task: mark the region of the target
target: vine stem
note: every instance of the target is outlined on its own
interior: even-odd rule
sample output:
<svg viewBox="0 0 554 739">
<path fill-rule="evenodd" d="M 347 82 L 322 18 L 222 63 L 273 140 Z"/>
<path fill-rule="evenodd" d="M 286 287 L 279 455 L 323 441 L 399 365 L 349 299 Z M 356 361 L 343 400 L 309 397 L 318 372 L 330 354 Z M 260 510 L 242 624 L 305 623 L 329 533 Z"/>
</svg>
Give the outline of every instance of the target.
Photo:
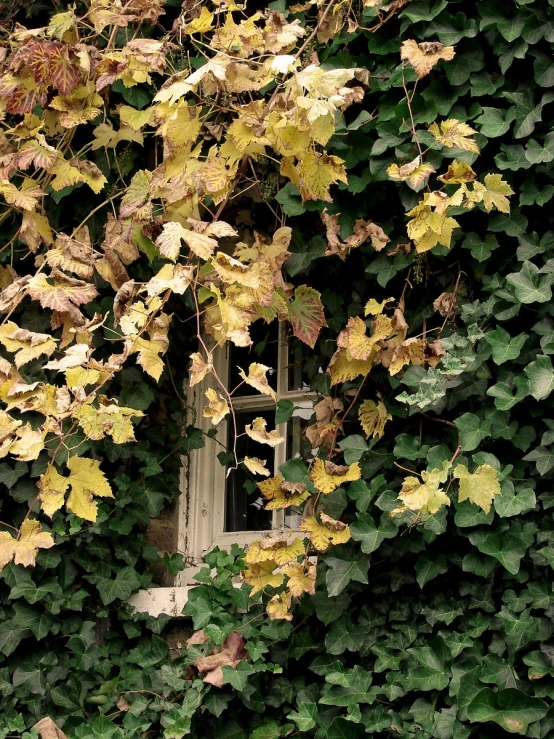
<svg viewBox="0 0 554 739">
<path fill-rule="evenodd" d="M 345 412 L 343 413 L 339 423 L 337 424 L 332 438 L 332 442 L 330 451 L 328 456 L 329 460 L 330 460 L 334 453 L 336 441 L 339 429 L 342 425 L 359 398 L 360 393 L 367 379 L 368 375 L 365 375 L 356 391 L 353 399 Z"/>
</svg>

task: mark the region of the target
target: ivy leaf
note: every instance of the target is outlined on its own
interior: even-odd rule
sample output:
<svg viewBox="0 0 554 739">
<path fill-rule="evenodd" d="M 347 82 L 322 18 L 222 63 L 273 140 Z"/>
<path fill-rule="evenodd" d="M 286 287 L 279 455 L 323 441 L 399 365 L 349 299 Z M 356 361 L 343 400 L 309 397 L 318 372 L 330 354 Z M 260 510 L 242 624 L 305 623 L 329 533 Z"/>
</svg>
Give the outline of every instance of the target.
<svg viewBox="0 0 554 739">
<path fill-rule="evenodd" d="M 536 360 L 525 367 L 524 371 L 528 378 L 530 394 L 537 400 L 542 400 L 549 396 L 554 388 L 554 370 L 550 356 L 539 355 Z"/>
<path fill-rule="evenodd" d="M 494 722 L 510 733 L 525 734 L 529 724 L 543 719 L 548 710 L 547 704 L 538 698 L 534 698 L 519 690 L 513 689 L 507 689 L 496 692 L 489 688 L 484 688 L 476 695 L 467 708 L 468 720 L 473 723 L 478 723 Z"/>
<path fill-rule="evenodd" d="M 477 448 L 483 439 L 490 435 L 490 425 L 482 421 L 477 415 L 470 413 L 465 413 L 454 421 L 459 431 L 462 450 L 467 451 L 471 451 Z"/>
<path fill-rule="evenodd" d="M 318 713 L 318 709 L 317 704 L 302 702 L 298 704 L 298 710 L 291 712 L 287 715 L 287 718 L 295 722 L 300 732 L 306 732 L 315 727 L 316 723 L 315 718 Z"/>
<path fill-rule="evenodd" d="M 369 554 L 378 549 L 381 544 L 386 538 L 390 538 L 396 536 L 398 529 L 394 522 L 385 514 L 382 515 L 379 525 L 376 524 L 374 519 L 369 513 L 358 513 L 355 522 L 351 524 L 350 529 L 353 540 L 361 542 L 361 551 L 367 554 Z"/>
<path fill-rule="evenodd" d="M 327 557 L 325 561 L 328 566 L 326 580 L 328 595 L 332 597 L 339 595 L 347 586 L 352 581 L 367 584 L 368 580 L 367 575 L 369 567 L 369 559 L 363 556 L 356 559 L 341 559 L 334 557 Z"/>
<path fill-rule="evenodd" d="M 305 285 L 298 287 L 295 291 L 295 298 L 289 305 L 289 313 L 294 335 L 312 348 L 314 347 L 320 332 L 321 328 L 327 325 L 324 314 L 320 295 L 318 291 Z"/>
<path fill-rule="evenodd" d="M 506 280 L 514 289 L 515 296 L 520 303 L 528 304 L 537 302 L 541 303 L 549 301 L 552 296 L 552 290 L 551 286 L 554 281 L 554 274 L 541 274 L 540 270 L 533 262 L 527 261 L 523 265 L 519 273 L 511 273 L 507 275 Z"/>
<path fill-rule="evenodd" d="M 124 601 L 136 590 L 140 587 L 141 583 L 140 576 L 133 567 L 125 567 L 118 571 L 114 578 L 101 578 L 96 585 L 103 603 L 107 605 L 118 599 Z"/>
<path fill-rule="evenodd" d="M 443 554 L 436 557 L 432 557 L 428 554 L 423 553 L 419 558 L 415 565 L 416 579 L 419 586 L 422 589 L 426 583 L 434 579 L 440 574 L 444 574 L 448 571 L 448 567 L 446 558 Z"/>
</svg>

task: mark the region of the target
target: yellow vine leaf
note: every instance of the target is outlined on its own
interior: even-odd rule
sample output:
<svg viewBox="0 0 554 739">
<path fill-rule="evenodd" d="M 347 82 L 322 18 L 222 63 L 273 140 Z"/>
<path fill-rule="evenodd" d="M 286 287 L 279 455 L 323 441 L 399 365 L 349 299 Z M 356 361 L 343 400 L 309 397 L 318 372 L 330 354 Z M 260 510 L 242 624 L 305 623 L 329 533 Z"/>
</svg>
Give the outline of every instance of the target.
<svg viewBox="0 0 554 739">
<path fill-rule="evenodd" d="M 0 343 L 5 347 L 7 351 L 14 354 L 15 367 L 19 368 L 43 355 L 50 356 L 55 349 L 58 341 L 49 334 L 44 334 L 32 332 L 21 328 L 11 320 L 0 326 Z"/>
<path fill-rule="evenodd" d="M 284 438 L 275 430 L 268 432 L 266 429 L 267 422 L 262 417 L 258 417 L 253 420 L 252 424 L 245 426 L 245 432 L 249 437 L 258 442 L 274 447 L 283 442 Z"/>
<path fill-rule="evenodd" d="M 212 255 L 217 245 L 217 241 L 206 234 L 199 233 L 191 229 L 185 229 L 180 223 L 174 222 L 164 224 L 162 232 L 156 241 L 162 255 L 175 262 L 180 254 L 181 242 L 182 239 L 192 252 L 204 260 L 208 260 Z"/>
<path fill-rule="evenodd" d="M 135 440 L 134 429 L 130 419 L 144 417 L 144 412 L 130 408 L 117 406 L 117 402 L 107 401 L 101 397 L 98 407 L 94 407 L 91 401 L 80 406 L 72 415 L 79 423 L 87 438 L 94 440 L 100 440 L 106 435 L 111 436 L 115 444 L 121 444 Z"/>
<path fill-rule="evenodd" d="M 38 458 L 39 454 L 44 448 L 44 440 L 46 433 L 39 428 L 35 431 L 29 423 L 17 429 L 16 434 L 17 438 L 12 444 L 10 448 L 10 453 L 20 462 L 32 461 Z"/>
<path fill-rule="evenodd" d="M 230 411 L 227 401 L 217 392 L 212 388 L 210 388 L 204 393 L 208 401 L 208 406 L 204 407 L 203 412 L 203 417 L 211 419 L 211 423 L 216 427 Z"/>
<path fill-rule="evenodd" d="M 431 249 L 439 244 L 449 248 L 451 243 L 453 230 L 459 225 L 455 219 L 448 216 L 447 209 L 450 203 L 448 196 L 438 192 L 425 193 L 423 200 L 406 214 L 411 218 L 407 225 L 408 236 L 414 241 L 418 253 L 422 253 Z"/>
<path fill-rule="evenodd" d="M 268 537 L 268 538 L 253 542 L 249 547 L 245 557 L 246 564 L 255 564 L 270 560 L 275 562 L 279 566 L 287 564 L 294 561 L 300 556 L 304 556 L 305 552 L 303 541 L 301 538 L 297 538 L 289 545 L 285 537 Z"/>
<path fill-rule="evenodd" d="M 452 161 L 450 164 L 446 173 L 438 177 L 438 179 L 445 184 L 458 184 L 467 183 L 475 180 L 477 176 L 473 169 L 466 162 L 460 161 Z"/>
<path fill-rule="evenodd" d="M 411 338 L 406 340 L 399 345 L 395 347 L 388 369 L 391 376 L 395 375 L 407 364 L 412 364 L 422 366 L 425 360 L 425 350 L 427 343 L 424 339 Z"/>
<path fill-rule="evenodd" d="M 106 179 L 99 169 L 93 162 L 75 159 L 71 160 L 60 159 L 50 168 L 50 174 L 55 177 L 50 183 L 53 190 L 59 191 L 66 187 L 81 183 L 87 184 L 95 194 L 99 194 L 107 183 Z"/>
<path fill-rule="evenodd" d="M 488 515 L 493 501 L 495 497 L 501 494 L 501 488 L 497 473 L 495 469 L 488 465 L 482 465 L 477 468 L 474 473 L 470 473 L 465 465 L 459 463 L 453 471 L 453 477 L 459 480 L 459 502 L 469 500 L 473 503 L 478 506 Z"/>
<path fill-rule="evenodd" d="M 337 339 L 337 347 L 348 350 L 348 353 L 353 359 L 362 360 L 370 359 L 372 354 L 376 348 L 376 344 L 390 336 L 393 332 L 392 320 L 383 315 L 378 315 L 373 323 L 373 329 L 371 337 L 366 336 L 366 323 L 359 317 L 351 317 L 348 322 L 346 328 L 341 331 Z"/>
<path fill-rule="evenodd" d="M 287 583 L 287 587 L 292 596 L 298 597 L 304 593 L 311 595 L 315 594 L 316 565 L 309 563 L 294 563 L 288 565 L 283 568 L 283 572 L 289 579 Z"/>
<path fill-rule="evenodd" d="M 267 502 L 265 508 L 268 510 L 282 509 L 293 506 L 299 506 L 310 497 L 310 493 L 307 489 L 305 483 L 295 483 L 285 482 L 282 477 L 275 477 L 258 483 L 258 487 Z"/>
<path fill-rule="evenodd" d="M 345 543 L 350 540 L 350 530 L 348 525 L 334 519 L 325 514 L 321 514 L 321 518 L 323 523 L 319 523 L 315 517 L 306 518 L 301 525 L 301 530 L 309 534 L 310 539 L 315 549 L 321 552 L 326 551 L 331 544 L 336 545 Z"/>
<path fill-rule="evenodd" d="M 211 356 L 210 354 L 207 361 L 205 361 L 200 353 L 197 352 L 190 355 L 191 363 L 189 370 L 190 386 L 193 387 L 204 379 L 207 375 L 213 371 L 213 365 Z"/>
<path fill-rule="evenodd" d="M 138 353 L 137 362 L 147 373 L 157 381 L 160 377 L 164 368 L 164 363 L 160 355 L 164 354 L 167 349 L 168 344 L 167 337 L 167 326 L 164 333 L 160 334 L 160 338 L 153 338 L 149 340 L 139 337 L 133 340 L 130 353 Z"/>
<path fill-rule="evenodd" d="M 98 370 L 78 367 L 68 369 L 65 373 L 67 386 L 71 389 L 95 384 L 99 381 L 101 374 Z"/>
<path fill-rule="evenodd" d="M 278 587 L 282 585 L 284 581 L 284 575 L 280 572 L 274 572 L 278 565 L 276 561 L 270 559 L 257 563 L 250 563 L 247 569 L 242 572 L 242 577 L 245 583 L 253 587 L 250 595 L 254 595 L 268 587 Z"/>
<path fill-rule="evenodd" d="M 183 33 L 188 34 L 201 33 L 206 33 L 213 29 L 213 25 L 214 15 L 203 5 L 199 16 L 187 24 L 183 29 Z"/>
<path fill-rule="evenodd" d="M 348 466 L 344 465 L 337 465 L 329 461 L 325 461 L 318 457 L 314 463 L 311 472 L 311 479 L 318 490 L 325 494 L 329 494 L 344 483 L 359 480 L 361 476 L 360 466 L 357 462 L 353 463 Z"/>
<path fill-rule="evenodd" d="M 121 123 L 136 131 L 140 130 L 143 126 L 153 124 L 155 108 L 150 107 L 143 110 L 138 110 L 130 106 L 122 105 L 116 110 L 119 114 Z"/>
<path fill-rule="evenodd" d="M 330 361 L 327 371 L 331 378 L 330 386 L 332 386 L 352 380 L 361 375 L 365 376 L 369 373 L 373 365 L 373 357 L 366 360 L 354 360 L 346 349 L 338 349 L 333 355 Z"/>
<path fill-rule="evenodd" d="M 450 506 L 450 499 L 440 485 L 446 481 L 451 462 L 445 461 L 441 470 L 435 468 L 430 472 L 425 471 L 421 473 L 421 481 L 417 478 L 412 476 L 405 478 L 398 499 L 402 501 L 404 505 L 391 511 L 391 516 L 408 510 L 418 512 L 425 515 L 435 515 L 443 505 Z"/>
<path fill-rule="evenodd" d="M 395 299 L 391 297 L 386 299 L 382 301 L 378 301 L 372 298 L 366 304 L 364 310 L 364 315 L 366 316 L 370 315 L 375 316 L 382 314 L 384 309 L 388 303 L 393 302 Z"/>
<path fill-rule="evenodd" d="M 50 517 L 63 506 L 65 498 L 65 494 L 69 486 L 70 479 L 59 474 L 53 464 L 49 464 L 45 473 L 40 476 L 38 484 L 40 492 L 41 507 L 44 513 Z"/>
<path fill-rule="evenodd" d="M 267 614 L 272 621 L 277 619 L 282 620 L 291 621 L 293 617 L 290 610 L 292 599 L 292 593 L 288 591 L 285 591 L 272 597 L 267 604 L 266 609 Z"/>
<path fill-rule="evenodd" d="M 97 504 L 94 499 L 95 496 L 113 498 L 113 494 L 104 474 L 100 469 L 100 463 L 96 460 L 77 456 L 69 457 L 67 464 L 70 471 L 69 482 L 71 488 L 67 504 L 68 510 L 80 517 L 91 522 L 95 522 L 97 518 Z"/>
<path fill-rule="evenodd" d="M 18 539 L 13 538 L 8 532 L 0 532 L 0 570 L 13 559 L 16 564 L 26 566 L 34 566 L 36 562 L 36 556 L 39 549 L 48 549 L 54 546 L 54 540 L 51 533 L 43 531 L 39 522 L 33 519 L 26 519 L 21 526 Z"/>
<path fill-rule="evenodd" d="M 510 204 L 507 197 L 514 194 L 513 190 L 500 174 L 493 173 L 485 176 L 483 184 L 475 182 L 473 186 L 472 200 L 476 200 L 483 203 L 486 211 L 489 212 L 495 207 L 501 212 L 506 213 L 510 213 Z"/>
<path fill-rule="evenodd" d="M 419 155 L 413 160 L 405 164 L 401 165 L 394 163 L 387 168 L 387 173 L 390 178 L 397 181 L 407 181 L 413 188 L 417 188 L 421 184 L 433 173 L 435 172 L 435 168 L 430 163 L 422 163 Z"/>
<path fill-rule="evenodd" d="M 292 180 L 299 190 L 303 201 L 310 200 L 323 200 L 331 203 L 330 186 L 339 182 L 347 183 L 347 176 L 343 160 L 338 157 L 316 152 L 310 148 L 295 168 Z M 290 176 L 289 171 L 286 169 L 281 172 L 286 176 Z"/>
<path fill-rule="evenodd" d="M 426 76 L 441 59 L 447 61 L 453 60 L 455 53 L 454 46 L 445 46 L 439 42 L 423 42 L 418 44 L 415 40 L 406 40 L 401 47 L 401 59 L 410 63 L 417 73 L 419 78 Z"/>
<path fill-rule="evenodd" d="M 476 142 L 469 137 L 478 133 L 467 124 L 455 119 L 449 119 L 438 124 L 433 122 L 429 127 L 429 131 L 439 143 L 448 148 L 456 148 L 478 154 L 479 148 Z"/>
<path fill-rule="evenodd" d="M 51 17 L 46 31 L 49 36 L 63 40 L 66 35 L 75 29 L 76 25 L 76 18 L 73 8 L 68 11 L 57 13 Z"/>
<path fill-rule="evenodd" d="M 245 382 L 262 394 L 271 396 L 276 403 L 277 397 L 275 390 L 268 385 L 267 372 L 272 370 L 269 367 L 258 363 L 251 363 L 248 370 L 248 375 L 239 367 L 239 373 Z"/>
<path fill-rule="evenodd" d="M 272 473 L 266 468 L 267 461 L 254 457 L 250 457 L 246 456 L 243 461 L 243 463 L 247 468 L 250 472 L 267 477 Z"/>
<path fill-rule="evenodd" d="M 387 421 L 392 419 L 392 416 L 388 413 L 385 405 L 382 400 L 375 401 L 369 400 L 364 400 L 359 409 L 358 416 L 365 434 L 367 438 L 381 438 L 384 434 L 384 428 Z"/>
</svg>

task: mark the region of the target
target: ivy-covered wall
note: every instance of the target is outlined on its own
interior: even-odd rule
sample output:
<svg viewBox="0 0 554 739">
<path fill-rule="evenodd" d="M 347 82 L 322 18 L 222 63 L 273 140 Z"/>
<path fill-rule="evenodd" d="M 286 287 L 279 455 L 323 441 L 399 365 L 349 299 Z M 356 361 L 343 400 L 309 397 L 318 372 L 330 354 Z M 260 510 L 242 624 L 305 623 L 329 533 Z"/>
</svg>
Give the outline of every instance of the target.
<svg viewBox="0 0 554 739">
<path fill-rule="evenodd" d="M 150 585 L 152 565 L 164 563 L 170 576 L 185 566 L 179 554 L 160 554 L 145 538 L 147 524 L 179 495 L 180 454 L 192 453 L 205 442 L 193 425 L 185 428 L 184 355 L 193 351 L 190 296 L 172 296 L 173 337 L 160 385 L 129 366 L 111 381 L 121 404 L 147 413 L 136 428 L 137 444 L 116 446 L 109 438 L 94 443 L 94 452 L 113 484 L 115 500 L 101 503 L 97 522 L 87 524 L 69 512 L 51 521 L 57 547 L 39 553 L 35 569 L 9 563 L 1 573 L 0 674 L 0 736 L 31 739 L 33 724 L 50 716 L 71 739 L 177 739 L 188 734 L 223 739 L 273 739 L 284 736 L 348 739 L 356 736 L 491 739 L 512 734 L 545 739 L 554 733 L 554 647 L 553 604 L 554 530 L 552 389 L 554 248 L 552 227 L 554 136 L 553 4 L 548 0 L 395 0 L 377 16 L 374 5 L 336 4 L 337 27 L 305 49 L 306 61 L 314 50 L 325 68 L 360 67 L 370 71 L 370 86 L 362 102 L 348 110 L 326 149 L 346 162 L 348 181 L 333 188 L 333 203 L 303 202 L 295 186 L 268 174 L 265 195 L 281 206 L 294 233 L 285 272 L 292 281 L 307 281 L 321 292 L 327 323 L 305 369 L 312 388 L 324 396 L 334 392 L 324 371 L 348 318 L 363 315 L 367 300 L 402 299 L 411 336 L 439 337 L 446 354 L 436 367 L 411 366 L 393 377 L 380 366 L 371 371 L 359 398 L 383 398 L 390 416 L 383 437 L 366 440 L 353 408 L 339 443 L 346 464 L 361 463 L 362 479 L 341 486 L 324 499 L 324 513 L 349 524 L 353 540 L 319 555 L 315 596 L 303 596 L 293 607 L 293 621 L 268 619 L 264 594 L 249 600 L 249 587 L 232 585 L 244 566 L 242 551 L 212 553 L 185 610 L 188 625 L 204 633 L 187 646 L 184 638 L 166 642 L 167 619 L 133 616 L 125 602 L 132 592 Z M 441 148 L 426 129 L 433 121 L 459 119 L 474 127 L 481 153 L 475 166 L 478 173 L 500 172 L 514 190 L 511 212 L 461 211 L 453 246 L 419 254 L 407 243 L 405 213 L 420 201 L 417 191 L 386 176 L 390 164 L 412 161 L 417 154 L 412 131 L 414 124 L 427 161 L 444 171 L 452 158 L 473 164 L 472 152 Z M 409 519 L 390 516 L 406 475 L 438 468 L 453 456 L 471 469 L 486 464 L 498 472 L 502 489 L 488 513 L 456 496 L 436 514 Z M 321 214 L 325 204 L 329 215 L 340 214 L 340 237 L 348 238 L 358 217 L 378 221 L 392 241 L 377 254 L 368 243 L 351 252 L 345 261 L 324 254 L 328 246 Z M 41 462 L 1 462 L 2 520 L 20 522 L 35 495 Z M 455 55 L 420 81 L 408 106 L 417 74 L 400 62 L 400 45 L 407 39 L 455 46 Z M 80 189 L 77 197 L 58 195 L 60 222 L 78 223 L 91 208 Z M 25 328 L 47 332 L 49 322 L 42 311 L 26 306 Z M 143 83 L 124 101 L 139 108 L 151 101 L 156 86 Z M 281 471 L 287 482 L 307 480 L 307 467 L 300 460 L 288 462 Z M 313 9 L 278 0 L 269 7 L 303 20 Z M 131 148 L 117 162 L 126 172 L 139 165 Z M 214 650 L 223 655 L 210 663 L 200 661 Z M 94 219 L 89 224 L 96 240 L 102 237 Z M 13 254 L 8 247 L 0 256 L 8 266 Z M 10 245 L 13 234 L 7 227 L 1 242 Z M 150 279 L 139 264 L 134 279 Z M 171 19 L 180 2 L 166 7 Z M 247 207 L 256 214 L 261 197 Z"/>
</svg>

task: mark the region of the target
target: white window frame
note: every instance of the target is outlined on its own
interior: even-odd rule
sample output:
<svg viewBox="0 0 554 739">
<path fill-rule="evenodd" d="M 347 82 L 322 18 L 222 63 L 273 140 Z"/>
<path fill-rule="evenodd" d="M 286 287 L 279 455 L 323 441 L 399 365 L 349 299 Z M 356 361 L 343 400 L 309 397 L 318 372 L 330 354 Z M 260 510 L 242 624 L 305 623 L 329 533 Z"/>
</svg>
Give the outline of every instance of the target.
<svg viewBox="0 0 554 739">
<path fill-rule="evenodd" d="M 177 585 L 190 585 L 192 576 L 201 565 L 202 556 L 216 546 L 227 550 L 233 543 L 244 547 L 261 536 L 282 531 L 284 527 L 285 511 L 281 510 L 274 511 L 272 530 L 224 532 L 225 512 L 225 491 L 226 471 L 217 458 L 217 454 L 226 447 L 228 435 L 228 423 L 232 423 L 228 415 L 219 425 L 214 438 L 205 437 L 205 445 L 202 449 L 194 450 L 183 464 L 179 513 L 178 549 L 184 556 L 189 567 L 177 577 Z M 293 417 L 307 417 L 311 415 L 316 395 L 306 389 L 288 390 L 288 342 L 285 328 L 281 324 L 279 334 L 276 400 L 289 400 L 299 407 Z M 209 420 L 203 417 L 202 412 L 206 404 L 205 393 L 209 387 L 221 391 L 214 374 L 209 374 L 202 382 L 187 390 L 187 400 L 191 412 L 188 421 L 206 432 L 214 428 Z M 229 344 L 213 348 L 212 354 L 214 369 L 221 381 L 228 387 L 230 371 Z M 238 410 L 266 410 L 274 404 L 270 397 L 257 393 L 253 395 L 234 397 L 234 407 Z M 274 468 L 271 472 L 273 476 L 278 475 L 278 467 L 287 460 L 287 423 L 276 425 L 276 429 L 286 440 L 274 448 Z M 255 362 L 257 357 L 253 353 L 250 362 Z"/>
</svg>

